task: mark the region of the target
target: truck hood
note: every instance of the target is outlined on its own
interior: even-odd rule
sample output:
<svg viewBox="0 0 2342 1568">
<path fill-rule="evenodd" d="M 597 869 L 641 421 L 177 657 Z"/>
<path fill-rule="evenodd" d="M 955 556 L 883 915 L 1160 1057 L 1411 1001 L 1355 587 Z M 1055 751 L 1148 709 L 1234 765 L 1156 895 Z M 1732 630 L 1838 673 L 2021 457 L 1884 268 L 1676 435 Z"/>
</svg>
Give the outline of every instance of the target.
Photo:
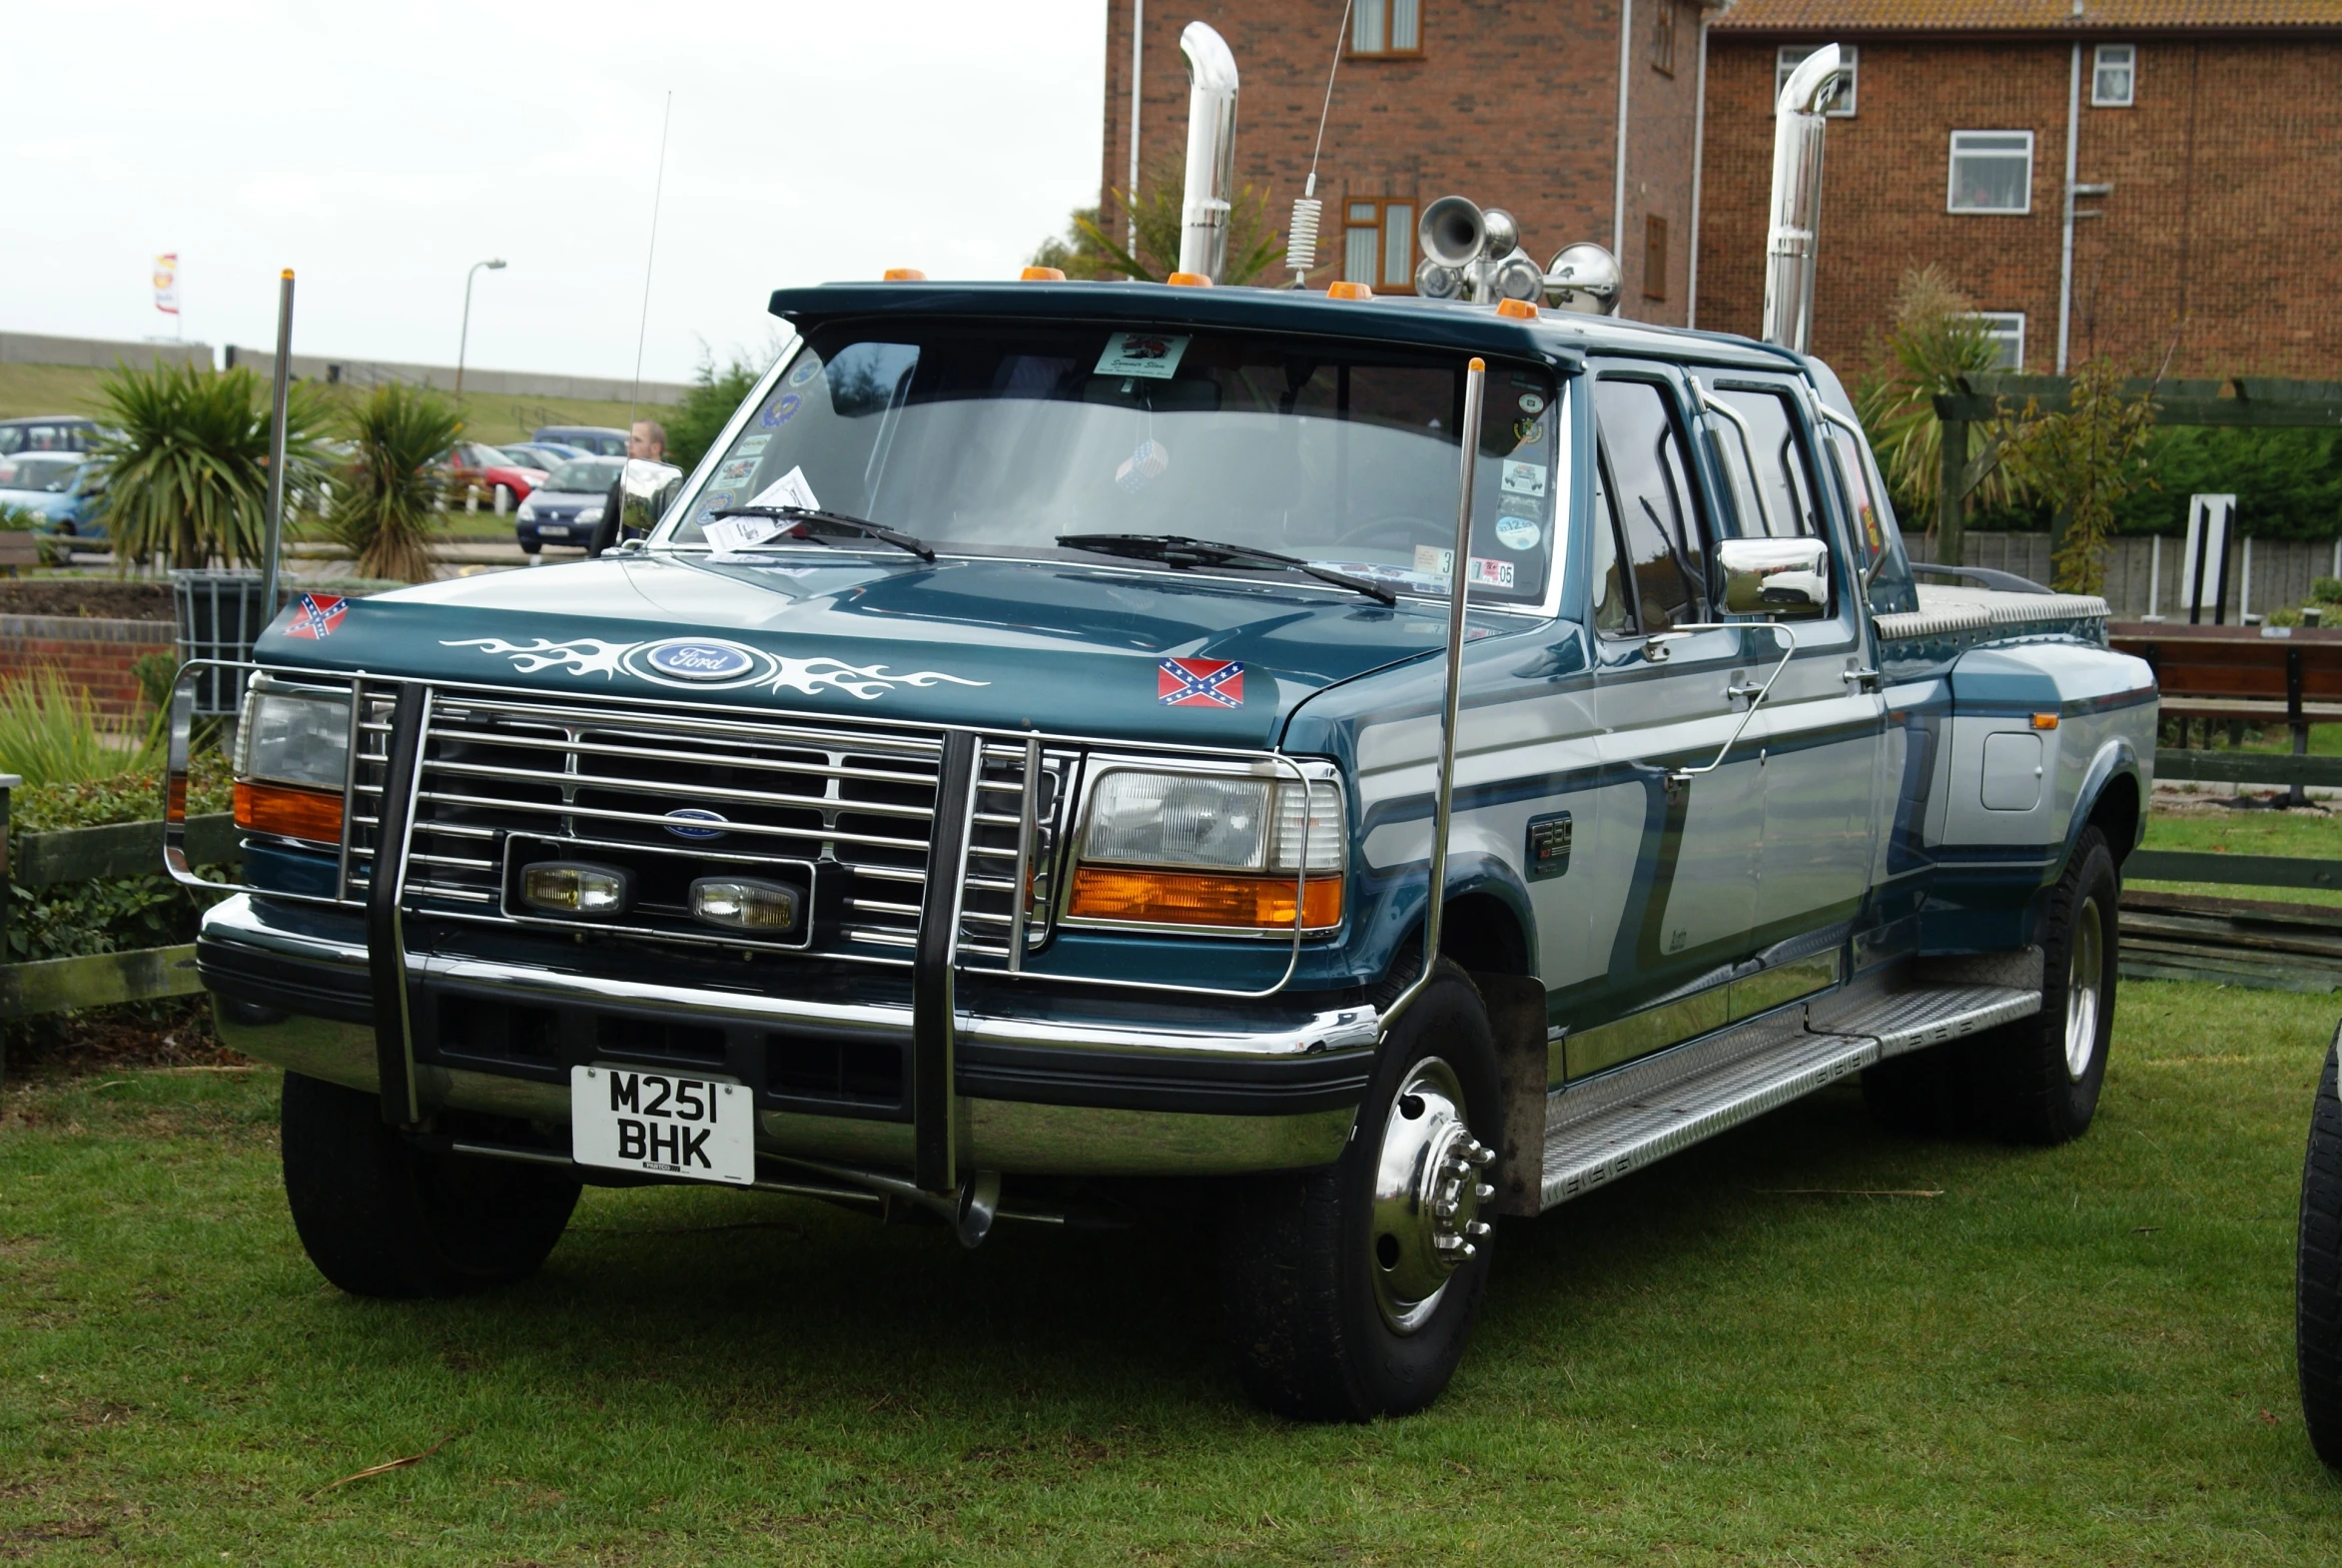
<svg viewBox="0 0 2342 1568">
<path fill-rule="evenodd" d="M 357 600 L 313 594 L 295 601 L 262 636 L 255 653 L 263 662 L 583 693 L 758 706 L 791 711 L 1239 747 L 1273 745 L 1291 708 L 1324 687 L 1443 647 L 1446 607 L 1435 602 L 1380 603 L 1286 584 L 1051 559 L 964 558 L 896 563 L 855 553 L 826 562 L 793 555 L 767 565 L 648 553 L 460 578 Z"/>
</svg>

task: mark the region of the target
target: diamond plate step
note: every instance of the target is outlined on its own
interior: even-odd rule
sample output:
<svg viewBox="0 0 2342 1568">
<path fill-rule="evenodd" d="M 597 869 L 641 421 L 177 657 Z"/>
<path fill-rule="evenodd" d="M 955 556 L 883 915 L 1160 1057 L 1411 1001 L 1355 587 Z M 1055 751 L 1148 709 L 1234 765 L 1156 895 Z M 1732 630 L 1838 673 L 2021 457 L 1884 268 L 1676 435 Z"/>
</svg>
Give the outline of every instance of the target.
<svg viewBox="0 0 2342 1568">
<path fill-rule="evenodd" d="M 1849 991 L 1815 1001 L 1808 1009 L 1809 1028 L 1841 1035 L 1867 1036 L 1877 1041 L 1881 1059 L 1918 1051 L 2038 1013 L 2041 1003 L 2040 991 L 1999 985 L 1963 984 L 1864 995 Z"/>
<path fill-rule="evenodd" d="M 1758 1033 L 1732 1030 L 1715 1042 L 1696 1043 L 1550 1097 L 1542 1178 L 1542 1206 L 1552 1207 L 1847 1076 L 1878 1060 L 1878 1045 L 1869 1038 L 1807 1033 L 1793 1020 Z M 1729 1042 L 1746 1049 L 1714 1049 Z"/>
</svg>

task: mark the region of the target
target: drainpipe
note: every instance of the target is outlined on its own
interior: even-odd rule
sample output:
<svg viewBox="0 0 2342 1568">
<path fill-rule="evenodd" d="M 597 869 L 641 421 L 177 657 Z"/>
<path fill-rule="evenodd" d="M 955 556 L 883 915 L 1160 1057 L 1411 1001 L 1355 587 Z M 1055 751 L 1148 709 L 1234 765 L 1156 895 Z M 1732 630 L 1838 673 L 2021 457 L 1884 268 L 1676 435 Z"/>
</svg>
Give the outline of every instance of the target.
<svg viewBox="0 0 2342 1568">
<path fill-rule="evenodd" d="M 1708 51 L 1708 10 L 1704 2 L 1699 12 L 1698 52 L 1696 72 L 1694 161 L 1692 174 L 1686 318 L 1686 329 L 1696 328 L 1698 298 L 1705 111 L 1705 82 Z"/>
<path fill-rule="evenodd" d="M 2069 100 L 2064 155 L 2060 292 L 2055 373 L 2061 376 L 2068 372 L 2075 222 L 2079 94 L 2082 66 L 2082 43 L 2078 37 L 2072 42 L 2069 73 Z M 2078 3 L 2074 8 L 2077 16 L 2081 9 Z"/>
<path fill-rule="evenodd" d="M 1617 119 L 1615 144 L 1616 154 L 1613 225 L 1611 235 L 1612 250 L 1623 268 L 1626 257 L 1624 242 L 1627 174 L 1629 93 L 1633 19 L 1633 0 L 1622 0 Z"/>
<path fill-rule="evenodd" d="M 1127 230 L 1126 247 L 1135 254 L 1137 244 L 1136 207 L 1140 167 L 1140 125 L 1141 121 L 1144 12 L 1144 0 L 1133 0 L 1134 14 L 1131 72 L 1130 152 L 1127 194 Z"/>
</svg>

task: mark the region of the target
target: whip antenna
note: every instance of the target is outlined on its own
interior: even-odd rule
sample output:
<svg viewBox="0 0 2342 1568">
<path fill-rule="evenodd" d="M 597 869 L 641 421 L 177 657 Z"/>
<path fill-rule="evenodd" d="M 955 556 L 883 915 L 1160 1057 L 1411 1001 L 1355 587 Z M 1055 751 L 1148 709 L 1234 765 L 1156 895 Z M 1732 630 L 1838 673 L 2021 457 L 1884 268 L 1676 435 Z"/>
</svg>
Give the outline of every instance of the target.
<svg viewBox="0 0 2342 1568">
<path fill-rule="evenodd" d="M 1305 274 L 1315 266 L 1322 204 L 1314 195 L 1316 171 L 1343 39 L 1347 35 L 1350 12 L 1350 0 L 1345 1 L 1331 62 L 1318 131 L 1303 196 L 1295 200 L 1289 225 L 1285 265 L 1295 274 L 1293 288 L 1305 288 Z"/>
</svg>

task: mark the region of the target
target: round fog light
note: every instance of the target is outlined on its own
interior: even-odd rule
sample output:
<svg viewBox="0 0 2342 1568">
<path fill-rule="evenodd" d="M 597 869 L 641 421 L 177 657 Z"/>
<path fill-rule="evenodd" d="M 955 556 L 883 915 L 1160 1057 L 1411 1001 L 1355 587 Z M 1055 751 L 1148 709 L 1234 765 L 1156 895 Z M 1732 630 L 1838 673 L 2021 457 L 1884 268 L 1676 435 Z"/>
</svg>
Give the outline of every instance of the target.
<svg viewBox="0 0 2342 1568">
<path fill-rule="evenodd" d="M 789 933 L 798 923 L 801 896 L 798 889 L 789 885 L 749 878 L 713 877 L 696 879 L 689 888 L 689 905 L 692 916 L 701 922 L 730 929 L 772 935 Z"/>
</svg>

